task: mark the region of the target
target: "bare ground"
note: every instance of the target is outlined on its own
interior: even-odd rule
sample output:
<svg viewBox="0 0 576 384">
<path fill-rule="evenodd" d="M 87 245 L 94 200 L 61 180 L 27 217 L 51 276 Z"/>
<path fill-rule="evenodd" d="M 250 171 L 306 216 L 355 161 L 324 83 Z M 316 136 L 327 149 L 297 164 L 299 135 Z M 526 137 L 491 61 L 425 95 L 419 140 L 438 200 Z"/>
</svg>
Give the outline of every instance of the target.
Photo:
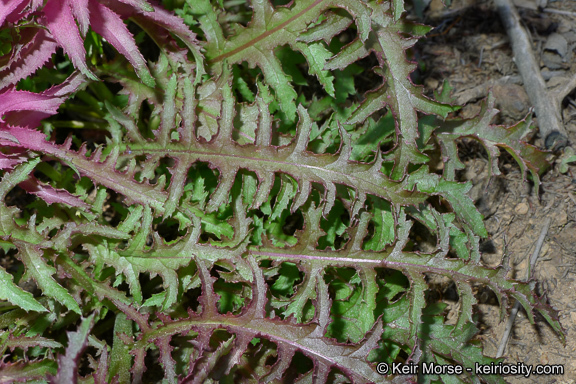
<svg viewBox="0 0 576 384">
<path fill-rule="evenodd" d="M 484 247 L 483 260 L 489 265 L 499 265 L 505 250 L 510 256 L 511 274 L 522 279 L 546 217 L 551 219 L 551 225 L 533 275 L 537 281 L 535 289 L 547 297 L 550 305 L 557 311 L 566 336 L 565 345 L 543 318 L 537 317 L 535 326 L 531 324 L 522 310 L 517 318 L 505 353 L 506 363 L 523 363 L 534 366 L 541 364 L 558 364 L 563 366 L 564 374 L 551 376 L 509 376 L 505 378 L 508 383 L 576 383 L 576 166 L 570 165 L 566 173 L 559 172 L 557 156 L 549 155 L 555 166 L 543 175 L 538 197 L 533 186 L 522 181 L 520 169 L 513 161 L 501 157 L 502 178 L 489 180 L 486 156 L 479 147 L 464 143 L 467 170 L 461 177 L 474 182 L 473 198 L 483 197 L 478 203 L 480 209 L 487 217 L 486 224 L 491 238 Z M 468 105 L 459 113 L 463 117 L 472 117 L 480 110 L 480 98 L 485 97 L 487 88 L 491 88 L 501 113 L 495 123 L 509 124 L 525 117 L 531 105 L 520 83 L 516 85 L 518 75 L 507 36 L 491 3 L 487 2 L 454 1 L 450 8 L 445 8 L 439 1 L 433 0 L 419 20 L 437 27 L 414 51 L 421 68 L 420 79 L 429 93 L 439 90 L 446 79 L 453 88 L 453 95 Z M 550 73 L 547 85 L 551 88 L 576 75 L 574 52 L 576 45 L 576 2 L 557 1 L 546 4 L 539 10 L 519 8 L 524 25 L 530 32 L 543 72 Z M 480 295 L 481 337 L 487 355 L 495 356 L 506 322 L 500 322 L 499 309 L 493 296 L 487 292 Z M 576 146 L 576 93 L 572 92 L 564 101 L 562 113 L 571 144 Z M 531 143 L 543 149 L 543 142 L 535 130 Z M 532 6 L 527 0 L 519 0 L 515 3 L 527 7 Z M 503 81 L 504 76 L 512 76 L 512 82 Z"/>
</svg>

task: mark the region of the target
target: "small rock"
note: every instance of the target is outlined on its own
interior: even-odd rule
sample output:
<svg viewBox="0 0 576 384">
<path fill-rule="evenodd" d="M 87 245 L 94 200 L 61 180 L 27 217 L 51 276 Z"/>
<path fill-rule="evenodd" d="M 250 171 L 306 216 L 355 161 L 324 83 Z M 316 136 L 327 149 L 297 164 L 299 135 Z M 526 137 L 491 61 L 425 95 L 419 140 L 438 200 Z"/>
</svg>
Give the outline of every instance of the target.
<svg viewBox="0 0 576 384">
<path fill-rule="evenodd" d="M 563 35 L 569 44 L 572 44 L 576 42 L 576 31 L 572 30 L 570 30 L 568 31 L 563 33 Z"/>
<path fill-rule="evenodd" d="M 564 68 L 567 68 L 570 57 L 567 40 L 560 33 L 554 33 L 549 36 L 545 45 L 544 46 L 544 50 L 542 54 L 542 61 L 546 67 L 552 70 Z"/>
<path fill-rule="evenodd" d="M 433 78 L 427 78 L 425 81 L 425 83 L 426 87 L 432 90 L 437 90 L 439 86 L 439 82 L 437 79 Z"/>
<path fill-rule="evenodd" d="M 567 224 L 568 220 L 568 216 L 566 211 L 562 210 L 561 210 L 556 217 L 556 224 L 559 226 L 563 226 Z"/>
<path fill-rule="evenodd" d="M 432 0 L 428 2 L 429 4 L 428 10 L 432 18 L 439 17 L 445 12 L 447 8 L 443 1 L 439 0 Z"/>
<path fill-rule="evenodd" d="M 552 33 L 548 38 L 544 47 L 544 50 L 554 52 L 561 56 L 561 57 L 565 57 L 568 52 L 568 43 L 565 37 L 558 33 Z"/>
<path fill-rule="evenodd" d="M 515 213 L 521 215 L 528 213 L 529 209 L 529 205 L 524 202 L 520 202 L 515 208 Z"/>
<path fill-rule="evenodd" d="M 516 84 L 498 84 L 494 86 L 493 91 L 496 103 L 496 107 L 501 110 L 502 113 L 517 120 L 525 117 L 528 111 L 530 104 L 529 99 L 523 87 Z"/>
</svg>

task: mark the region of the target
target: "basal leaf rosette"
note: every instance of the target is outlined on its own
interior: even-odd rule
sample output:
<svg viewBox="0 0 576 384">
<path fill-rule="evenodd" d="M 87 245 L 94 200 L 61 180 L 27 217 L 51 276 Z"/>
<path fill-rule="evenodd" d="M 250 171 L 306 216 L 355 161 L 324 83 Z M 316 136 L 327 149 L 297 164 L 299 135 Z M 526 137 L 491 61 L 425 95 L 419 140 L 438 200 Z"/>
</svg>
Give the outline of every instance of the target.
<svg viewBox="0 0 576 384">
<path fill-rule="evenodd" d="M 474 362 L 493 363 L 476 344 L 474 287 L 480 283 L 493 289 L 504 311 L 513 299 L 520 301 L 531 317 L 538 311 L 560 333 L 560 324 L 543 298 L 534 295 L 529 285 L 509 279 L 507 267 L 487 268 L 480 262 L 479 239 L 488 235 L 481 216 L 467 195 L 470 185 L 456 181 L 456 170 L 463 166 L 457 156 L 456 140 L 472 136 L 488 148 L 495 173 L 498 148 L 504 148 L 536 176 L 545 165 L 541 153 L 524 142 L 527 126 L 493 127 L 491 100 L 477 118 L 465 122 L 448 118 L 455 107 L 430 99 L 409 79 L 414 67 L 406 53 L 428 29 L 402 19 L 403 2 L 299 0 L 278 7 L 268 0 L 254 0 L 249 3 L 188 0 L 172 12 L 146 0 L 35 1 L 17 0 L 0 8 L 0 24 L 22 29 L 20 47 L 4 56 L 0 86 L 0 165 L 4 173 L 0 183 L 0 236 L 3 248 L 12 251 L 22 273 L 0 268 L 0 297 L 8 306 L 0 316 L 2 346 L 37 348 L 11 354 L 17 364 L 0 363 L 11 375 L 76 381 L 80 372 L 95 382 L 200 382 L 215 381 L 278 382 L 397 382 L 398 377 L 378 375 L 376 363 L 427 362 L 468 366 Z M 63 83 L 34 94 L 13 86 L 45 64 L 60 46 L 75 69 Z M 446 324 L 441 304 L 430 301 L 428 277 L 437 274 L 455 283 L 460 306 L 455 326 Z M 85 44 L 108 43 L 119 55 L 112 59 L 86 60 Z M 430 170 L 431 152 L 445 159 L 443 174 Z M 430 376 L 427 381 L 472 382 L 471 377 Z M 82 112 L 81 125 L 65 118 L 67 111 Z M 423 247 L 419 227 L 430 233 L 429 248 Z M 101 140 L 84 132 L 86 127 L 96 127 Z M 25 282 L 38 287 L 34 295 L 21 287 Z M 33 200 L 14 205 L 14 196 Z M 68 340 L 54 336 L 65 328 Z M 70 129 L 62 139 L 60 128 Z"/>
</svg>

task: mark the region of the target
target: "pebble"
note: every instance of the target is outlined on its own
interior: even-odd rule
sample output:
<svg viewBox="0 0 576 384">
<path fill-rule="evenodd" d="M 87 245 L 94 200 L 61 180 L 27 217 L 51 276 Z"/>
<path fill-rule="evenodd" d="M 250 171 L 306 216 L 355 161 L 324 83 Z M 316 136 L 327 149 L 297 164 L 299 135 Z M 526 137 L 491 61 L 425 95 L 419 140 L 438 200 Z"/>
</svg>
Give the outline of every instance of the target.
<svg viewBox="0 0 576 384">
<path fill-rule="evenodd" d="M 562 210 L 561 210 L 556 217 L 556 224 L 559 226 L 563 226 L 567 224 L 568 220 L 568 216 L 566 211 Z"/>
<path fill-rule="evenodd" d="M 515 207 L 515 213 L 521 215 L 528 213 L 529 209 L 529 205 L 524 202 L 520 203 Z"/>
<path fill-rule="evenodd" d="M 528 111 L 530 105 L 530 101 L 523 87 L 516 84 L 496 84 L 493 89 L 493 93 L 496 101 L 496 107 L 501 110 L 502 113 L 515 119 L 520 119 L 524 118 Z"/>
</svg>

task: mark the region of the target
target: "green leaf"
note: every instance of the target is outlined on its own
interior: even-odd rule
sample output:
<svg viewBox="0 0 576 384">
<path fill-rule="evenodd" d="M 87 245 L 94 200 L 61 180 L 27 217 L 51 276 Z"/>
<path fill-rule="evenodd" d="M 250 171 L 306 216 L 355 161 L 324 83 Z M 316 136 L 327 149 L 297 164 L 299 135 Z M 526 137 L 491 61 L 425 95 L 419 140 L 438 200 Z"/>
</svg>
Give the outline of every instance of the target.
<svg viewBox="0 0 576 384">
<path fill-rule="evenodd" d="M 72 311 L 81 314 L 82 312 L 79 305 L 65 288 L 55 281 L 52 275 L 56 273 L 56 269 L 48 265 L 43 259 L 41 249 L 37 246 L 22 242 L 16 240 L 15 244 L 19 250 L 19 255 L 26 268 L 26 272 L 22 279 L 25 280 L 32 278 L 36 281 L 43 294 L 49 297 L 52 297 Z"/>
<path fill-rule="evenodd" d="M 527 121 L 508 127 L 490 125 L 495 112 L 490 97 L 478 116 L 469 120 L 453 119 L 447 83 L 435 100 L 412 82 L 411 47 L 431 29 L 405 19 L 404 1 L 269 0 L 164 0 L 169 12 L 144 0 L 127 0 L 113 9 L 119 22 L 128 15 L 137 33 L 133 55 L 149 61 L 136 72 L 152 75 L 143 84 L 125 60 L 108 55 L 105 41 L 87 29 L 85 2 L 72 2 L 61 13 L 82 28 L 90 69 L 102 79 L 85 82 L 69 60 L 53 54 L 41 13 L 55 12 L 58 1 L 50 0 L 27 12 L 11 12 L 13 30 L 0 32 L 11 51 L 2 57 L 5 74 L 34 62 L 34 70 L 51 56 L 53 69 L 42 68 L 19 85 L 30 91 L 2 90 L 0 213 L 0 244 L 15 276 L 0 268 L 0 299 L 10 301 L 0 308 L 0 343 L 8 356 L 1 373 L 13 380 L 46 380 L 76 382 L 86 360 L 96 382 L 345 382 L 362 383 L 400 380 L 377 374 L 374 363 L 400 361 L 460 365 L 498 362 L 484 356 L 477 340 L 475 286 L 488 286 L 501 302 L 501 317 L 512 300 L 520 302 L 532 322 L 537 312 L 563 337 L 563 330 L 555 312 L 527 284 L 512 280 L 506 265 L 489 269 L 482 264 L 478 240 L 488 232 L 468 193 L 471 184 L 458 182 L 457 172 L 467 166 L 459 159 L 458 140 L 471 137 L 486 148 L 492 174 L 497 174 L 500 149 L 508 151 L 538 184 L 538 176 L 548 165 L 543 152 L 525 143 L 531 124 Z M 456 288 L 459 299 L 455 325 L 446 324 L 446 306 L 429 293 L 431 275 L 443 278 Z M 463 376 L 405 376 L 402 380 L 427 383 L 501 382 L 502 378 Z M 47 196 L 48 191 L 77 195 L 86 209 L 80 213 L 64 200 Z M 17 286 L 31 278 L 38 284 L 37 299 Z M 24 194 L 34 177 L 43 182 L 44 193 Z M 431 236 L 431 248 L 422 245 L 422 225 Z M 69 337 L 66 352 L 55 338 L 65 332 Z M 54 116 L 38 125 L 47 108 Z"/>
<path fill-rule="evenodd" d="M 446 180 L 434 174 L 428 173 L 427 167 L 423 167 L 409 175 L 409 184 L 416 187 L 418 191 L 425 193 L 436 194 L 443 196 L 452 206 L 459 217 L 466 223 L 467 223 L 476 234 L 483 237 L 487 237 L 487 232 L 485 228 L 481 214 L 479 213 L 472 200 L 466 193 L 471 189 L 471 184 L 461 183 Z"/>
<path fill-rule="evenodd" d="M 392 213 L 390 205 L 379 199 L 371 199 L 373 206 L 373 212 L 372 222 L 374 226 L 374 232 L 372 237 L 364 243 L 364 250 L 381 251 L 395 240 L 395 223 L 394 214 Z"/>
<path fill-rule="evenodd" d="M 376 282 L 376 274 L 374 270 L 368 269 L 362 269 L 360 272 L 349 269 L 338 269 L 335 274 L 335 278 L 329 285 L 334 290 L 335 301 L 332 307 L 332 315 L 335 319 L 328 327 L 328 336 L 337 338 L 340 341 L 350 341 L 356 343 L 362 340 L 365 336 L 372 328 L 376 319 L 374 315 L 376 307 L 376 295 L 378 291 L 378 286 Z"/>
<path fill-rule="evenodd" d="M 47 309 L 35 300 L 32 294 L 23 290 L 12 282 L 13 276 L 9 274 L 2 268 L 0 268 L 0 299 L 9 301 L 11 303 L 27 311 L 47 312 Z"/>
<path fill-rule="evenodd" d="M 324 70 L 325 64 L 332 55 L 330 51 L 324 47 L 323 43 L 313 43 L 309 45 L 302 43 L 295 45 L 305 57 L 308 63 L 310 74 L 316 75 L 319 81 L 323 86 L 328 95 L 335 97 L 334 78 L 329 71 Z"/>
<path fill-rule="evenodd" d="M 124 340 L 131 338 L 133 334 L 133 322 L 127 319 L 125 314 L 121 313 L 115 317 L 113 340 L 112 349 L 110 355 L 110 367 L 108 373 L 107 379 L 110 383 L 113 378 L 117 377 L 119 382 L 130 382 L 131 380 L 130 368 L 131 368 L 132 357 L 129 353 L 129 346 L 125 344 Z"/>
<path fill-rule="evenodd" d="M 253 18 L 248 28 L 243 29 L 222 46 L 218 28 L 212 28 L 207 22 L 203 26 L 203 31 L 208 37 L 207 55 L 212 65 L 226 61 L 230 64 L 246 61 L 251 68 L 258 66 L 264 75 L 265 80 L 274 90 L 280 106 L 289 121 L 294 121 L 296 116 L 296 92 L 291 84 L 291 79 L 283 70 L 279 60 L 274 53 L 273 48 L 289 44 L 295 50 L 299 50 L 306 58 L 310 67 L 310 72 L 318 77 L 320 83 L 324 85 L 328 94 L 334 95 L 332 77 L 327 71 L 323 64 L 330 55 L 328 51 L 319 43 L 313 43 L 309 44 L 296 42 L 297 34 L 302 31 L 326 9 L 332 6 L 340 6 L 356 16 L 361 16 L 356 19 L 362 40 L 366 40 L 370 26 L 369 11 L 366 6 L 359 3 L 351 2 L 343 5 L 327 3 L 313 4 L 311 0 L 297 2 L 292 8 L 279 8 L 275 10 L 269 2 L 260 1 L 252 3 L 253 11 Z M 329 39 L 338 33 L 340 28 L 327 28 L 316 34 L 315 38 Z"/>
</svg>

